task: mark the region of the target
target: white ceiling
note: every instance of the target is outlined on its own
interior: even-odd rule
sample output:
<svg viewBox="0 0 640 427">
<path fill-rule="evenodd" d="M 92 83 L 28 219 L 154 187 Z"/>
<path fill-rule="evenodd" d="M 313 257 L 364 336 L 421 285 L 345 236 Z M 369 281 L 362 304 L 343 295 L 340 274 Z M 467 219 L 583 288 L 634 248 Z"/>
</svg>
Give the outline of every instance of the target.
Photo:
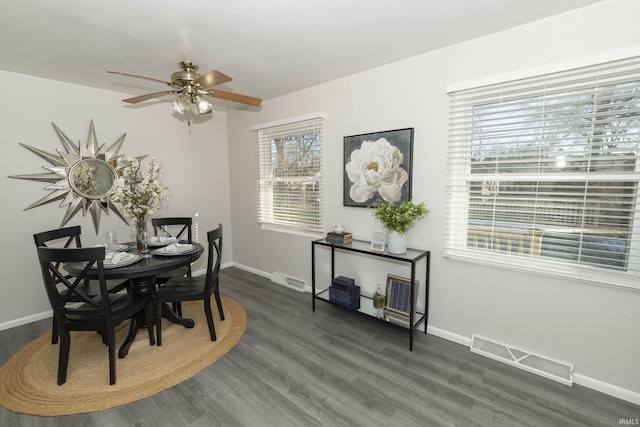
<svg viewBox="0 0 640 427">
<path fill-rule="evenodd" d="M 105 73 L 109 69 L 168 81 L 182 59 L 199 63 L 201 74 L 216 68 L 234 79 L 217 88 L 268 99 L 398 60 L 592 4 L 602 0 L 181 0 L 3 0 L 0 9 L 0 69 L 135 95 L 161 91 L 168 88 L 160 83 Z M 243 105 L 216 99 L 215 109 L 237 108 Z"/>
</svg>

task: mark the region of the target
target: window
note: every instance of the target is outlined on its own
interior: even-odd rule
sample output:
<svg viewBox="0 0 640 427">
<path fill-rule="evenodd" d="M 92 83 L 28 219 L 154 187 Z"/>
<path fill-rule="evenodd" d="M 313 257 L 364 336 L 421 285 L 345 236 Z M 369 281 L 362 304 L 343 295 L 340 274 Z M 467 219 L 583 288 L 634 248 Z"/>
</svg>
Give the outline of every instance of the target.
<svg viewBox="0 0 640 427">
<path fill-rule="evenodd" d="M 322 134 L 323 112 L 310 115 L 256 126 L 252 129 L 257 133 L 258 151 L 258 221 L 268 228 L 286 228 L 320 232 L 324 230 L 323 209 L 323 189 Z"/>
<path fill-rule="evenodd" d="M 451 257 L 597 282 L 639 288 L 638 277 L 640 270 L 640 203 L 638 199 L 640 169 L 638 160 L 640 139 L 640 58 L 633 58 L 514 81 L 463 90 L 450 93 L 450 129 L 448 163 L 449 178 L 445 254 Z"/>
</svg>

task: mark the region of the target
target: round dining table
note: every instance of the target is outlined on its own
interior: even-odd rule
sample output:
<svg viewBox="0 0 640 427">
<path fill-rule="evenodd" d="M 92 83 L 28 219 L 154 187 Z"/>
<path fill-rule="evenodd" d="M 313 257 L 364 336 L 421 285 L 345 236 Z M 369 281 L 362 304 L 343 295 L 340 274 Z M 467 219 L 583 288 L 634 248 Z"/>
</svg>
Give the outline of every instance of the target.
<svg viewBox="0 0 640 427">
<path fill-rule="evenodd" d="M 198 259 L 205 250 L 201 244 L 193 242 L 194 250 L 185 254 L 153 255 L 155 251 L 151 249 L 151 256 L 143 257 L 138 261 L 132 264 L 120 266 L 114 266 L 104 269 L 105 279 L 129 279 L 129 293 L 140 295 L 153 295 L 156 290 L 156 278 L 165 273 L 181 268 L 185 268 Z M 144 314 L 132 317 L 128 335 L 118 352 L 119 358 L 124 358 L 128 353 L 131 344 L 136 336 L 138 329 L 144 325 Z M 170 321 L 189 328 L 193 328 L 195 324 L 192 319 L 183 318 L 179 316 L 167 305 L 163 304 L 161 308 L 161 315 Z M 81 273 L 84 267 L 84 263 L 66 263 L 64 267 L 67 272 L 72 275 L 77 275 Z M 97 270 L 90 270 L 86 276 L 90 279 L 98 279 Z M 137 253 L 134 243 L 128 243 L 127 246 L 132 246 L 130 253 Z"/>
</svg>

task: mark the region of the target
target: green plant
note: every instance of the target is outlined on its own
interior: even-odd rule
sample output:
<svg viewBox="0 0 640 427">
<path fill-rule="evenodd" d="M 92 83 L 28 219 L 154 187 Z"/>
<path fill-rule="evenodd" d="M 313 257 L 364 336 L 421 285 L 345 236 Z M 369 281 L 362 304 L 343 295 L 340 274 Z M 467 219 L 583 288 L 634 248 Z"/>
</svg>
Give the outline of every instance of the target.
<svg viewBox="0 0 640 427">
<path fill-rule="evenodd" d="M 374 217 L 380 221 L 385 229 L 389 231 L 395 231 L 401 234 L 404 234 L 415 225 L 416 221 L 426 216 L 429 211 L 425 206 L 423 202 L 416 204 L 412 200 L 398 205 L 390 202 L 378 202 L 374 204 Z"/>
</svg>

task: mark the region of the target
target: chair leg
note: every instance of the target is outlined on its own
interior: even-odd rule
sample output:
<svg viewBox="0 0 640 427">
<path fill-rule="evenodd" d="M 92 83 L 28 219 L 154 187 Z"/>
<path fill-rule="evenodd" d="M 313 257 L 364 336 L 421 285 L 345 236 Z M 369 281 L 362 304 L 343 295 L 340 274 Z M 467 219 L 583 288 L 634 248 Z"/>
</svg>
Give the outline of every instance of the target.
<svg viewBox="0 0 640 427">
<path fill-rule="evenodd" d="M 149 302 L 145 307 L 145 321 L 147 326 L 149 338 L 150 346 L 154 346 L 155 344 L 154 325 L 155 327 L 156 317 L 155 308 L 153 303 Z"/>
<path fill-rule="evenodd" d="M 58 334 L 59 336 L 57 322 L 54 313 L 52 324 L 52 338 L 51 342 L 53 346 L 54 345 L 58 343 Z"/>
<path fill-rule="evenodd" d="M 219 313 L 221 321 L 224 321 L 225 319 L 222 304 L 220 295 L 219 290 L 215 290 L 214 293 L 215 298 Z"/>
<path fill-rule="evenodd" d="M 70 335 L 68 331 L 64 331 L 59 334 L 60 342 L 59 356 L 58 377 L 57 381 L 58 385 L 62 385 L 66 382 L 67 370 L 69 356 L 70 346 Z"/>
<path fill-rule="evenodd" d="M 155 301 L 153 303 L 153 308 L 155 320 L 156 330 L 156 345 L 161 347 L 162 343 L 162 337 L 161 335 L 162 331 L 162 327 L 161 304 L 160 304 Z"/>
<path fill-rule="evenodd" d="M 181 302 L 176 302 L 172 303 L 172 308 L 175 313 L 180 317 L 182 317 L 182 307 Z"/>
<path fill-rule="evenodd" d="M 210 334 L 211 341 L 216 341 L 216 336 L 211 307 L 211 299 L 209 298 L 204 298 L 204 307 Z"/>
<path fill-rule="evenodd" d="M 103 335 L 107 335 L 109 358 L 109 363 L 110 385 L 115 384 L 116 380 L 116 356 L 115 335 L 113 329 L 108 331 L 104 331 Z"/>
</svg>

